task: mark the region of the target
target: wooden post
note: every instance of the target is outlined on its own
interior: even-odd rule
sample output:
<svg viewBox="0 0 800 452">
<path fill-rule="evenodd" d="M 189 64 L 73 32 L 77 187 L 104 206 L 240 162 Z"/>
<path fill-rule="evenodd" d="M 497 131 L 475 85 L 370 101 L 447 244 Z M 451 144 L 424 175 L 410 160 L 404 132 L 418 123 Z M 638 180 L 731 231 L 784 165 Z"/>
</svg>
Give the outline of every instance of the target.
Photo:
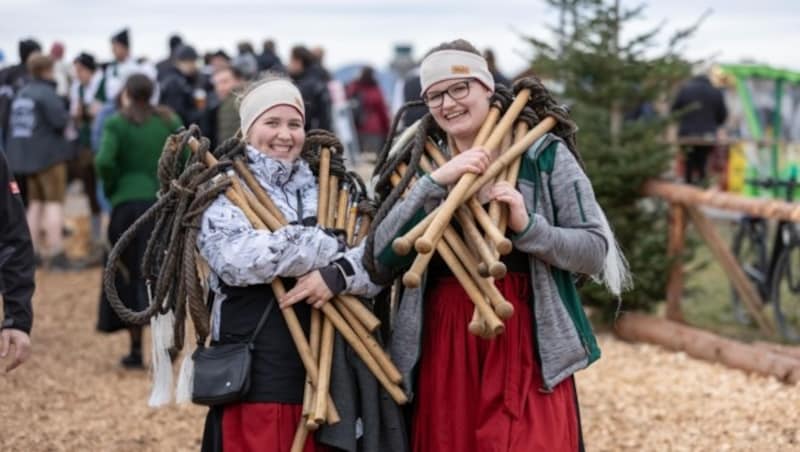
<svg viewBox="0 0 800 452">
<path fill-rule="evenodd" d="M 684 281 L 682 256 L 685 245 L 685 235 L 686 223 L 685 212 L 682 205 L 678 203 L 672 203 L 670 206 L 669 229 L 668 248 L 668 255 L 673 261 L 671 265 L 668 279 L 667 288 L 666 318 L 673 321 L 684 323 L 684 319 L 681 304 Z"/>
<path fill-rule="evenodd" d="M 770 336 L 775 335 L 775 330 L 762 311 L 763 302 L 758 292 L 746 275 L 724 241 L 717 233 L 712 223 L 695 206 L 687 206 L 686 211 L 700 234 L 709 246 L 713 254 L 725 270 L 729 277 L 735 289 L 740 295 L 743 302 L 749 313 L 758 325 L 762 332 Z"/>
</svg>

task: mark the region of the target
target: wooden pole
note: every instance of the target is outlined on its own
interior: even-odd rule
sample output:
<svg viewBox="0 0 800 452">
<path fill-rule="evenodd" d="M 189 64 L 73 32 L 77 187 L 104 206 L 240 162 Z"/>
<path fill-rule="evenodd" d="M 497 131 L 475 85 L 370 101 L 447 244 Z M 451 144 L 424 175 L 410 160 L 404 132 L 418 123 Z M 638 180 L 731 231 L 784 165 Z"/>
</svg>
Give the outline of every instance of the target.
<svg viewBox="0 0 800 452">
<path fill-rule="evenodd" d="M 775 335 L 775 329 L 766 317 L 761 309 L 763 302 L 758 292 L 743 271 L 728 247 L 717 233 L 712 223 L 695 207 L 687 205 L 686 210 L 694 225 L 726 272 L 729 276 L 734 287 L 740 295 L 744 305 L 761 330 L 769 336 Z"/>
<path fill-rule="evenodd" d="M 506 166 L 511 163 L 513 159 L 521 155 L 539 138 L 549 131 L 557 123 L 553 117 L 547 117 L 525 135 L 524 139 L 514 145 L 494 162 L 490 166 L 480 177 L 464 179 L 468 174 L 460 179 L 470 181 L 469 186 L 463 193 L 452 191 L 447 199 L 463 199 L 474 194 L 485 184 L 497 175 Z M 430 226 L 448 202 L 447 202 L 433 211 L 410 231 L 404 237 L 408 238 L 413 231 L 418 231 L 417 227 L 428 232 L 424 228 Z M 430 259 L 429 254 L 418 254 L 417 260 L 428 258 L 422 265 L 411 265 L 418 273 L 411 277 L 421 278 L 421 274 Z M 454 201 L 450 201 L 449 213 L 445 211 L 445 216 L 440 217 L 440 222 L 445 220 L 449 222 L 453 212 L 457 206 Z"/>
<path fill-rule="evenodd" d="M 760 374 L 772 376 L 785 383 L 796 384 L 800 381 L 800 360 L 783 354 L 771 352 L 760 346 L 746 344 L 676 322 L 653 316 L 634 313 L 625 313 L 616 321 L 615 334 L 626 340 L 642 341 L 659 345 L 671 350 L 682 351 L 695 358 L 722 363 L 726 366 Z"/>
<path fill-rule="evenodd" d="M 477 179 L 476 174 L 466 173 L 458 181 L 436 214 L 431 224 L 422 236 L 414 242 L 417 251 L 423 253 L 433 250 L 443 233 L 444 229 L 449 222 L 458 206 L 462 204 L 472 183 Z M 530 90 L 523 89 L 518 94 L 488 138 L 484 146 L 487 152 L 491 152 L 498 147 L 503 137 L 510 129 L 514 121 L 527 102 L 530 96 Z"/>
<path fill-rule="evenodd" d="M 684 209 L 680 204 L 672 203 L 670 207 L 669 238 L 668 247 L 668 257 L 673 260 L 670 268 L 667 289 L 666 317 L 670 320 L 678 322 L 684 322 L 683 312 L 681 306 L 682 292 L 684 283 L 683 268 L 683 253 L 685 245 L 685 238 L 686 222 Z"/>
</svg>

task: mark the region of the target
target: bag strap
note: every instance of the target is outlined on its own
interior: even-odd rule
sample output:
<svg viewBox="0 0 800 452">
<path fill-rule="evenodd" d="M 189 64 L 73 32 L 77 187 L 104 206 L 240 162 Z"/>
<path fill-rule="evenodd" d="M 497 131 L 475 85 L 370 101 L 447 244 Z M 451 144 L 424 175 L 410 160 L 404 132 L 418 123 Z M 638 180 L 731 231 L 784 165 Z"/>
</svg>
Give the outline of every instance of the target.
<svg viewBox="0 0 800 452">
<path fill-rule="evenodd" d="M 250 339 L 249 344 L 250 348 L 252 348 L 256 338 L 260 332 L 269 316 L 271 312 L 276 301 L 272 297 L 269 301 L 267 306 L 259 321 L 259 322 Z"/>
</svg>

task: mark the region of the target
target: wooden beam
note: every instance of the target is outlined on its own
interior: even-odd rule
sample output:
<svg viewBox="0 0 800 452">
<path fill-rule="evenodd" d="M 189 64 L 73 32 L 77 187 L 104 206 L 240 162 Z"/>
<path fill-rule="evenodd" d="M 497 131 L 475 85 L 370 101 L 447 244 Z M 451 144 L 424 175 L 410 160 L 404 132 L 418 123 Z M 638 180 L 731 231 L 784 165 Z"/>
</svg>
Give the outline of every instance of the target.
<svg viewBox="0 0 800 452">
<path fill-rule="evenodd" d="M 681 304 L 684 283 L 683 266 L 683 260 L 682 256 L 684 251 L 685 243 L 686 218 L 684 209 L 680 204 L 674 203 L 670 205 L 668 256 L 673 260 L 670 269 L 667 286 L 667 294 L 666 317 L 670 320 L 683 323 L 684 319 Z"/>
<path fill-rule="evenodd" d="M 783 382 L 794 385 L 800 382 L 800 359 L 767 350 L 760 346 L 747 344 L 727 338 L 696 328 L 653 316 L 634 313 L 625 313 L 616 321 L 614 330 L 618 337 L 631 341 L 641 341 L 656 344 L 671 350 L 682 351 L 695 358 L 724 364 L 729 367 L 774 377 Z"/>
<path fill-rule="evenodd" d="M 650 180 L 643 186 L 643 193 L 648 196 L 659 197 L 673 203 L 678 203 L 688 206 L 709 206 L 721 209 L 741 212 L 752 216 L 796 222 L 800 222 L 800 204 L 771 199 L 761 199 L 748 197 L 716 190 L 705 190 L 685 184 L 674 183 L 658 180 Z"/>
<path fill-rule="evenodd" d="M 727 245 L 717 233 L 716 229 L 707 217 L 699 211 L 697 207 L 691 206 L 686 206 L 686 211 L 702 237 L 708 245 L 716 259 L 722 266 L 742 300 L 749 313 L 764 333 L 771 336 L 775 334 L 775 330 L 762 311 L 763 302 L 758 292 L 742 269 Z"/>
</svg>

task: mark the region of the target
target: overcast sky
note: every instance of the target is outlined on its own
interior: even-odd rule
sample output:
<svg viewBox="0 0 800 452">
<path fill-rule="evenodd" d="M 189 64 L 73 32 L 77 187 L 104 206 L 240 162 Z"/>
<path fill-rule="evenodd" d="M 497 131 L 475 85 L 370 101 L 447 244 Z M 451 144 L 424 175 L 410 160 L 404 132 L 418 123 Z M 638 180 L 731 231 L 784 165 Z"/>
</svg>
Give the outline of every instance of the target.
<svg viewBox="0 0 800 452">
<path fill-rule="evenodd" d="M 170 33 L 177 32 L 200 51 L 222 48 L 232 53 L 237 41 L 252 40 L 258 50 L 263 38 L 275 38 L 280 56 L 284 59 L 290 47 L 299 43 L 324 46 L 327 51 L 326 64 L 332 67 L 355 61 L 369 62 L 382 67 L 390 60 L 394 42 L 412 43 L 417 57 L 438 43 L 458 37 L 467 38 L 480 48 L 491 47 L 495 49 L 501 69 L 512 74 L 525 67 L 529 49 L 520 34 L 531 34 L 541 38 L 549 38 L 547 25 L 555 20 L 554 13 L 539 0 L 407 0 L 403 1 L 331 0 L 285 0 L 255 2 L 240 0 L 140 0 L 121 2 L 106 0 L 0 0 L 0 46 L 8 61 L 17 61 L 17 40 L 31 35 L 48 47 L 56 39 L 65 41 L 69 59 L 85 49 L 103 59 L 110 58 L 109 36 L 125 26 L 130 27 L 133 55 L 161 59 L 166 53 L 166 39 Z M 630 27 L 629 32 L 642 31 L 664 22 L 666 32 L 691 24 L 707 9 L 713 10 L 686 49 L 686 54 L 693 58 L 710 57 L 719 62 L 737 62 L 748 59 L 800 71 L 800 0 L 651 0 L 645 17 Z M 624 0 L 622 5 L 634 5 L 640 3 Z"/>
</svg>

